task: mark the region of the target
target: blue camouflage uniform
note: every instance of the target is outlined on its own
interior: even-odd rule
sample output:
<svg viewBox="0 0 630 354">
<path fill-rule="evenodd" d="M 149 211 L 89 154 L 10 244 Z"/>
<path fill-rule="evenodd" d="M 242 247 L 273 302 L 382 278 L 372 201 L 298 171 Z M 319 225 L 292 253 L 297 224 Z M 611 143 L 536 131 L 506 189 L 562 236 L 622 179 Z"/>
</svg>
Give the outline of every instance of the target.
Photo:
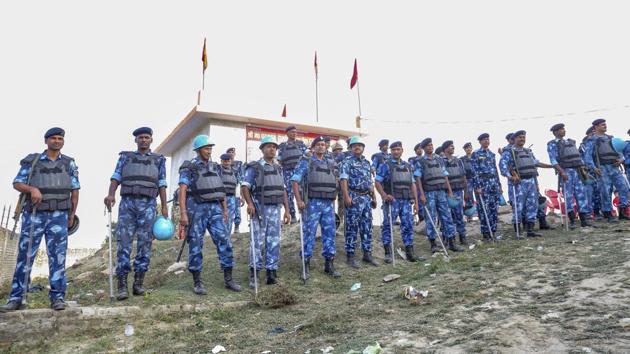
<svg viewBox="0 0 630 354">
<path fill-rule="evenodd" d="M 428 209 L 429 215 L 425 215 L 425 217 L 431 217 L 433 222 L 425 222 L 427 230 L 427 235 L 429 240 L 435 240 L 437 236 L 437 230 L 433 227 L 433 223 L 437 225 L 438 216 L 442 226 L 443 238 L 448 239 L 446 240 L 454 239 L 455 233 L 455 229 L 447 198 L 447 192 L 444 188 L 433 191 L 428 191 L 424 190 L 426 201 L 425 207 Z M 437 161 L 440 163 L 444 176 L 449 176 L 444 166 L 443 160 L 439 155 L 432 154 L 431 157 L 424 155 L 421 157 L 419 161 L 427 161 L 432 162 Z M 418 163 L 414 172 L 414 177 L 422 179 L 423 173 L 422 163 Z"/>
<path fill-rule="evenodd" d="M 489 235 L 490 232 L 495 233 L 497 229 L 497 218 L 501 187 L 496 164 L 495 154 L 488 149 L 480 148 L 473 152 L 471 159 L 473 174 L 473 184 L 475 189 L 481 189 L 481 195 L 483 198 L 485 209 L 485 214 L 482 206 L 479 205 L 477 209 L 480 222 L 481 233 Z M 486 212 L 488 217 L 487 221 L 485 216 Z M 488 227 L 489 223 L 490 229 Z"/>
<path fill-rule="evenodd" d="M 524 217 L 526 222 L 530 223 L 534 223 L 538 217 L 538 198 L 539 194 L 537 185 L 536 176 L 526 178 L 521 176 L 520 183 L 514 186 L 516 194 L 516 204 L 520 212 L 518 216 L 518 221 L 515 221 L 513 212 L 512 224 L 514 224 L 522 222 Z M 512 176 L 510 171 L 516 170 L 515 163 L 512 151 L 516 154 L 525 150 L 530 152 L 536 164 L 538 163 L 533 154 L 529 149 L 526 149 L 513 145 L 509 153 L 502 154 L 499 164 L 499 168 L 502 175 L 509 179 Z M 518 175 L 521 175 L 520 170 Z"/>
<path fill-rule="evenodd" d="M 599 214 L 601 210 L 601 196 L 599 192 L 598 179 L 593 176 L 595 176 L 594 169 L 586 164 L 587 173 L 591 182 L 585 185 L 585 191 L 588 202 L 591 210 L 593 210 L 594 214 Z M 584 139 L 580 146 L 579 150 L 583 161 L 585 161 L 586 151 L 586 139 Z"/>
<path fill-rule="evenodd" d="M 464 216 L 465 194 L 464 188 L 457 188 L 452 180 L 449 180 L 453 194 L 453 198 L 455 198 L 461 201 L 458 206 L 454 208 L 450 208 L 452 218 L 456 229 L 461 239 L 465 239 L 466 235 L 466 230 Z M 463 161 L 454 156 L 453 155 L 452 159 L 456 159 L 455 161 L 459 160 L 464 171 L 466 173 Z M 445 165 L 449 163 L 449 158 L 446 156 L 443 157 Z M 441 225 L 442 230 L 445 225 Z"/>
<path fill-rule="evenodd" d="M 318 198 L 309 198 L 307 203 L 305 198 L 306 207 L 303 225 L 304 247 L 304 255 L 307 259 L 311 257 L 314 249 L 317 226 L 321 225 L 322 255 L 325 259 L 330 259 L 334 258 L 336 252 L 335 243 L 336 227 L 334 213 L 334 200 Z M 299 184 L 304 180 L 304 185 L 308 184 L 309 161 L 313 161 L 316 166 L 328 167 L 328 161 L 325 159 L 319 160 L 314 153 L 310 158 L 305 158 L 301 159 L 291 179 Z"/>
<path fill-rule="evenodd" d="M 25 271 L 29 273 L 29 283 L 30 281 L 30 272 L 42 239 L 45 235 L 47 253 L 49 261 L 49 281 L 50 287 L 49 296 L 50 300 L 64 299 L 66 288 L 65 264 L 67 247 L 68 227 L 68 210 L 39 211 L 34 215 L 27 200 L 21 219 L 21 231 L 18 246 L 18 253 L 15 270 L 11 286 L 9 301 L 21 301 L 26 287 L 24 283 Z M 32 164 L 22 159 L 20 170 L 12 183 L 27 183 Z M 78 168 L 73 160 L 62 154 L 60 158 L 71 159 L 69 163 L 69 173 L 71 177 L 72 190 L 79 190 Z M 32 236 L 32 244 L 30 258 L 30 264 L 26 265 L 29 239 Z M 45 152 L 37 155 L 41 161 L 50 160 Z M 32 226 L 34 235 L 29 235 Z"/>
<path fill-rule="evenodd" d="M 474 188 L 473 177 L 472 162 L 471 157 L 467 156 L 464 156 L 460 158 L 460 159 L 464 165 L 465 171 L 466 172 L 467 190 L 469 197 L 474 199 Z M 471 199 L 470 203 L 472 203 L 472 199 Z"/>
<path fill-rule="evenodd" d="M 180 168 L 179 175 L 179 184 L 187 185 L 187 207 L 189 222 L 188 238 L 189 248 L 189 255 L 188 270 L 192 273 L 201 272 L 203 259 L 203 240 L 206 230 L 210 233 L 213 242 L 217 248 L 217 252 L 221 269 L 234 268 L 233 251 L 230 236 L 227 232 L 224 221 L 223 214 L 223 207 L 219 201 L 205 202 L 197 202 L 192 196 L 191 186 L 197 175 L 188 168 Z M 212 160 L 205 164 L 200 158 L 196 157 L 190 160 L 190 164 L 200 170 L 208 168 L 208 164 L 213 164 Z M 217 164 L 217 173 L 221 176 L 221 169 Z"/>
<path fill-rule="evenodd" d="M 292 219 L 295 220 L 295 210 L 294 197 L 292 188 L 291 179 L 295 171 L 296 165 L 292 161 L 288 168 L 283 162 L 284 154 L 288 146 L 288 142 L 281 142 L 278 147 L 277 159 L 283 167 L 283 176 L 287 193 L 288 200 L 290 212 Z M 292 143 L 297 146 L 303 155 L 307 153 L 308 149 L 304 142 L 300 140 L 296 140 Z"/>
<path fill-rule="evenodd" d="M 400 217 L 401 223 L 401 235 L 404 246 L 413 246 L 413 199 L 408 199 L 396 198 L 390 203 L 385 203 L 382 205 L 383 215 L 383 221 L 381 231 L 381 238 L 383 245 L 386 249 L 390 247 L 392 240 L 390 221 L 390 214 L 392 221 Z M 375 180 L 383 185 L 384 188 L 391 184 L 391 173 L 390 164 L 393 166 L 402 166 L 407 164 L 400 160 L 396 161 L 390 156 L 384 163 L 380 164 L 376 173 Z M 414 184 L 413 177 L 414 170 L 410 170 L 412 171 L 410 183 Z"/>
<path fill-rule="evenodd" d="M 226 230 L 229 236 L 232 234 L 232 226 L 234 225 L 239 226 L 240 222 L 240 199 L 236 197 L 235 192 L 237 190 L 228 190 L 228 186 L 226 184 L 226 202 L 228 213 L 228 220 L 226 224 Z M 231 168 L 236 179 L 236 189 L 241 182 L 241 175 L 235 168 L 233 164 Z M 224 172 L 225 171 L 230 171 L 222 167 Z M 237 215 L 239 220 L 237 224 L 236 220 Z"/>
<path fill-rule="evenodd" d="M 407 159 L 409 163 L 412 166 L 414 173 L 417 168 L 417 166 L 420 160 L 421 156 L 416 155 Z M 418 207 L 418 216 L 420 221 L 424 221 L 424 211 L 422 207 Z M 421 192 L 418 188 L 417 191 L 418 200 L 420 200 L 420 196 Z"/>
<path fill-rule="evenodd" d="M 345 208 L 345 251 L 349 254 L 354 254 L 357 240 L 357 233 L 359 235 L 363 252 L 372 252 L 372 213 L 371 206 L 372 198 L 370 194 L 372 190 L 371 171 L 370 163 L 362 156 L 359 158 L 353 155 L 343 161 L 340 167 L 339 179 L 348 181 L 348 192 L 352 200 L 352 206 Z"/>
<path fill-rule="evenodd" d="M 254 240 L 254 248 L 255 260 L 252 258 L 251 249 L 249 253 L 249 267 L 253 268 L 255 262 L 257 270 L 261 270 L 263 266 L 262 259 L 262 250 L 264 245 L 265 255 L 265 268 L 268 270 L 277 270 L 279 265 L 280 249 L 281 212 L 282 204 L 263 204 L 261 197 L 258 197 L 253 193 L 256 189 L 256 181 L 259 170 L 249 165 L 245 169 L 242 185 L 250 189 L 251 194 L 256 210 L 256 215 L 252 220 L 252 229 Z M 262 158 L 257 162 L 262 166 L 271 165 Z"/>
<path fill-rule="evenodd" d="M 562 181 L 562 177 L 558 176 L 562 184 L 562 187 L 566 204 L 567 211 L 571 211 L 574 210 L 577 201 L 578 213 L 592 214 L 592 210 L 589 202 L 588 202 L 586 190 L 578 169 L 583 167 L 562 167 L 568 178 L 567 182 Z M 547 143 L 547 150 L 550 160 L 550 165 L 559 165 L 558 159 L 559 157 L 558 144 L 563 143 L 566 139 L 554 139 Z"/>
<path fill-rule="evenodd" d="M 237 229 L 239 227 L 242 220 L 241 217 L 241 197 L 236 197 L 235 200 L 236 207 L 234 215 L 234 225 Z M 237 174 L 237 179 L 240 184 L 243 179 L 244 171 L 244 166 L 242 161 L 236 160 L 232 162 L 232 167 Z M 231 227 L 230 230 L 231 232 Z"/>
<path fill-rule="evenodd" d="M 620 169 L 612 164 L 598 163 L 596 156 L 596 150 L 595 146 L 598 139 L 605 136 L 594 133 L 585 143 L 585 152 L 584 161 L 589 168 L 593 169 L 598 168 L 601 170 L 602 176 L 597 176 L 599 192 L 601 200 L 601 210 L 604 212 L 610 212 L 612 209 L 611 195 L 613 186 L 619 195 L 619 208 L 628 208 L 628 188 L 623 175 Z M 617 159 L 624 160 L 623 154 L 618 153 Z"/>
<path fill-rule="evenodd" d="M 118 221 L 116 229 L 117 245 L 117 260 L 116 275 L 121 276 L 128 274 L 131 270 L 131 263 L 130 259 L 133 246 L 133 236 L 137 235 L 137 250 L 134 262 L 134 271 L 137 273 L 144 273 L 148 271 L 151 255 L 151 246 L 153 238 L 152 229 L 157 213 L 156 207 L 157 207 L 156 199 L 145 196 L 127 195 L 122 195 L 119 206 Z M 123 179 L 123 169 L 129 162 L 129 155 L 121 153 L 118 160 L 111 178 L 120 184 Z M 166 177 L 165 158 L 159 154 L 158 177 L 158 188 L 167 188 Z M 138 151 L 134 151 L 133 155 L 143 155 Z M 157 155 L 150 152 L 145 155 L 152 156 Z"/>
<path fill-rule="evenodd" d="M 624 162 L 624 167 L 626 175 L 626 178 L 630 180 L 630 140 L 627 140 L 623 150 Z"/>
<path fill-rule="evenodd" d="M 373 171 L 378 171 L 379 167 L 388 160 L 391 156 L 391 154 L 385 152 L 379 151 L 371 156 L 372 167 Z"/>
</svg>

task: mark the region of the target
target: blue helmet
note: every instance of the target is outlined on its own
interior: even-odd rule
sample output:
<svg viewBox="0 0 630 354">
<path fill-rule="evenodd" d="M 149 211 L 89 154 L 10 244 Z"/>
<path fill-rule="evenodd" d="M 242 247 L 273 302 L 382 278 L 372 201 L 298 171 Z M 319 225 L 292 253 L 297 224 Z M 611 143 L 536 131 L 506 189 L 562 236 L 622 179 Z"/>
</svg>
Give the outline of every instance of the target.
<svg viewBox="0 0 630 354">
<path fill-rule="evenodd" d="M 174 234 L 175 229 L 174 225 L 170 219 L 163 217 L 165 216 L 161 216 L 156 219 L 153 225 L 153 234 L 157 240 L 167 240 L 172 238 Z"/>
<path fill-rule="evenodd" d="M 448 203 L 449 207 L 453 209 L 459 207 L 460 204 L 461 206 L 461 200 L 457 198 L 454 198 L 448 197 Z"/>
<path fill-rule="evenodd" d="M 464 214 L 468 217 L 472 217 L 477 214 L 477 209 L 475 205 L 473 205 L 468 208 L 464 209 Z"/>
<path fill-rule="evenodd" d="M 203 147 L 208 146 L 213 146 L 215 145 L 213 141 L 211 140 L 209 136 L 205 135 L 199 135 L 194 138 L 193 143 L 193 150 L 197 150 Z"/>
<path fill-rule="evenodd" d="M 627 142 L 621 139 L 622 138 L 618 138 L 614 137 L 616 138 L 612 138 L 612 145 L 615 151 L 616 151 L 619 153 L 623 153 L 623 151 L 627 143 Z"/>
</svg>

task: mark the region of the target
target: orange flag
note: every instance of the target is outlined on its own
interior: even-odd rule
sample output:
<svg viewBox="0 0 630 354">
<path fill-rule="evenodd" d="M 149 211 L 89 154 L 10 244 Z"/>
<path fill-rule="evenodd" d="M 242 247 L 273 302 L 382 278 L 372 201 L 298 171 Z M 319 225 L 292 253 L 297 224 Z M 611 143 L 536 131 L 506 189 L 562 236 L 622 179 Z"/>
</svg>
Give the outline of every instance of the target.
<svg viewBox="0 0 630 354">
<path fill-rule="evenodd" d="M 355 57 L 353 73 L 351 80 L 350 87 L 352 90 L 357 83 L 358 79 L 358 77 L 357 60 Z"/>
<path fill-rule="evenodd" d="M 203 71 L 205 74 L 205 70 L 206 70 L 208 65 L 206 51 L 206 40 L 204 37 L 204 41 L 202 53 L 202 58 L 201 58 L 203 65 Z"/>
<path fill-rule="evenodd" d="M 286 117 L 287 116 L 286 113 L 287 115 L 286 110 L 286 105 L 285 103 L 282 113 L 282 117 Z"/>
</svg>

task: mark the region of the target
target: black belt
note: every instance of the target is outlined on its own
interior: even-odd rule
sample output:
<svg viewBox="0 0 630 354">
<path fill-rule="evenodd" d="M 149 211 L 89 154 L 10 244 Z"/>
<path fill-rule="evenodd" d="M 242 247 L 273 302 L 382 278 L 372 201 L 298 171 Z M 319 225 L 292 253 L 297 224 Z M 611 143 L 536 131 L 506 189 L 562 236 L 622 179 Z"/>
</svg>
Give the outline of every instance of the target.
<svg viewBox="0 0 630 354">
<path fill-rule="evenodd" d="M 370 194 L 370 190 L 365 190 L 361 191 L 363 190 L 350 189 L 350 191 L 356 194 L 361 195 L 368 195 Z"/>
</svg>

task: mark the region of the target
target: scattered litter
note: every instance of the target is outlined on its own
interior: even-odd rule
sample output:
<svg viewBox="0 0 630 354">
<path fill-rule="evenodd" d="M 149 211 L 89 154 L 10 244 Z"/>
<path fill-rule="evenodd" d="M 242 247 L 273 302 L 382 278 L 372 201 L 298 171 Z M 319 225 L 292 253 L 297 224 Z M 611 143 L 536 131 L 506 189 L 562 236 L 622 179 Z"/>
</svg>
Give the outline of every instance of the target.
<svg viewBox="0 0 630 354">
<path fill-rule="evenodd" d="M 425 263 L 424 266 L 427 267 L 431 265 L 431 263 Z"/>
<path fill-rule="evenodd" d="M 430 277 L 434 277 L 432 278 L 436 277 L 436 273 L 432 273 L 431 275 L 430 273 Z"/>
<path fill-rule="evenodd" d="M 543 250 L 543 246 L 539 245 L 537 248 L 538 251 L 542 251 Z"/>
<path fill-rule="evenodd" d="M 92 293 L 86 293 L 85 296 L 88 297 L 92 297 L 95 295 Z"/>
<path fill-rule="evenodd" d="M 212 353 L 215 354 L 222 352 L 226 352 L 226 348 L 221 345 L 217 345 L 212 349 Z"/>
<path fill-rule="evenodd" d="M 124 332 L 125 336 L 129 337 L 134 335 L 134 327 L 130 324 L 126 324 Z"/>
<path fill-rule="evenodd" d="M 571 244 L 576 244 L 577 242 L 577 240 L 572 240 L 570 241 L 565 242 Z"/>
<path fill-rule="evenodd" d="M 261 354 L 269 354 L 272 352 L 270 350 L 266 350 L 266 351 L 261 352 Z"/>
<path fill-rule="evenodd" d="M 272 336 L 278 334 L 280 334 L 286 332 L 286 330 L 282 327 L 275 327 L 267 333 L 267 334 Z"/>
<path fill-rule="evenodd" d="M 105 292 L 105 290 L 101 289 L 97 289 L 96 292 L 98 295 L 104 294 Z"/>
<path fill-rule="evenodd" d="M 401 248 L 397 248 L 396 251 L 397 253 L 402 259 L 407 260 L 407 256 L 406 255 L 402 250 Z"/>
<path fill-rule="evenodd" d="M 363 350 L 362 354 L 378 354 L 382 352 L 382 348 L 378 342 L 374 342 L 376 343 L 373 345 L 369 345 Z"/>
<path fill-rule="evenodd" d="M 179 270 L 183 270 L 186 268 L 187 264 L 187 262 L 176 262 L 169 266 L 164 273 L 164 274 L 172 272 L 175 272 Z"/>
<path fill-rule="evenodd" d="M 311 350 L 309 349 L 305 351 L 304 354 L 310 354 L 311 352 Z"/>
<path fill-rule="evenodd" d="M 416 305 L 420 304 L 420 303 L 422 299 L 427 297 L 428 295 L 428 291 L 424 291 L 418 290 L 414 288 L 411 286 L 406 286 L 404 289 L 403 295 L 405 299 L 409 300 L 412 304 Z"/>
<path fill-rule="evenodd" d="M 330 346 L 327 347 L 319 350 L 323 351 L 321 352 L 325 354 L 328 353 L 332 353 L 334 349 L 334 347 Z"/>
<path fill-rule="evenodd" d="M 293 333 L 297 332 L 304 328 L 306 326 L 303 324 L 299 324 L 295 326 L 294 325 L 293 332 Z"/>
<path fill-rule="evenodd" d="M 533 248 L 528 246 L 524 247 L 524 248 L 529 250 L 533 250 Z"/>
<path fill-rule="evenodd" d="M 434 340 L 430 342 L 429 341 L 429 346 L 432 346 L 442 341 L 438 339 L 439 340 Z"/>
<path fill-rule="evenodd" d="M 581 350 L 582 348 L 582 352 L 586 353 L 590 353 L 592 352 L 591 348 L 587 347 L 582 347 Z"/>
<path fill-rule="evenodd" d="M 475 244 L 471 244 L 470 246 L 469 244 L 469 250 L 470 250 L 474 249 L 476 245 Z"/>
<path fill-rule="evenodd" d="M 179 271 L 175 271 L 174 274 L 177 275 L 184 273 L 184 270 L 177 270 Z"/>
<path fill-rule="evenodd" d="M 560 316 L 559 313 L 555 312 L 551 312 L 546 314 L 541 317 L 541 320 L 557 319 L 561 317 Z"/>
<path fill-rule="evenodd" d="M 350 289 L 352 291 L 356 291 L 360 289 L 361 287 L 361 283 L 355 283 L 355 285 L 354 283 Z"/>
<path fill-rule="evenodd" d="M 624 328 L 626 328 L 630 327 L 630 318 L 623 318 L 619 320 L 619 324 Z"/>
<path fill-rule="evenodd" d="M 383 282 L 387 283 L 397 279 L 401 277 L 399 274 L 388 274 L 383 278 Z"/>
</svg>

